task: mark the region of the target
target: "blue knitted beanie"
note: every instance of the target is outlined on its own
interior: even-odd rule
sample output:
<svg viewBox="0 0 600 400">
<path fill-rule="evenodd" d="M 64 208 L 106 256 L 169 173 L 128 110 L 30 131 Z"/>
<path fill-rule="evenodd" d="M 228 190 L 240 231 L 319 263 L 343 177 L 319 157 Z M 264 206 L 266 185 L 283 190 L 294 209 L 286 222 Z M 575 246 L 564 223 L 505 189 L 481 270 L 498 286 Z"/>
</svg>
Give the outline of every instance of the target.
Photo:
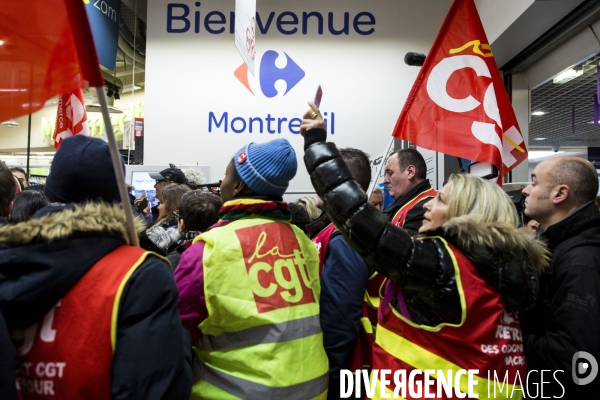
<svg viewBox="0 0 600 400">
<path fill-rule="evenodd" d="M 88 137 L 81 135 L 75 135 L 64 139 L 53 160 L 50 173 L 47 179 L 44 191 L 45 195 L 51 202 L 70 203 L 79 203 L 89 201 L 100 200 L 108 202 L 119 202 L 118 186 L 112 163 L 108 144 L 101 139 Z"/>
<path fill-rule="evenodd" d="M 247 185 L 250 189 L 258 195 L 267 196 L 283 196 L 289 185 L 289 181 L 295 176 L 297 169 L 297 160 L 295 152 L 289 142 L 285 139 L 276 139 L 265 143 L 250 143 L 237 151 L 233 160 L 237 171 L 241 178 Z"/>
</svg>

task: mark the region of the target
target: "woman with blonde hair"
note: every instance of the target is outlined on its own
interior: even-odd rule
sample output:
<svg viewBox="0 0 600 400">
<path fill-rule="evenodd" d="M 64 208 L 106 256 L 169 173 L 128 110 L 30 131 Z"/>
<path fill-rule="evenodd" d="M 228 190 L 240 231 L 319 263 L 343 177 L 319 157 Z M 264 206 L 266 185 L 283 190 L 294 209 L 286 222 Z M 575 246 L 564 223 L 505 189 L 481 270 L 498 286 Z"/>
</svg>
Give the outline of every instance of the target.
<svg viewBox="0 0 600 400">
<path fill-rule="evenodd" d="M 473 175 L 452 175 L 436 197 L 425 204 L 425 214 L 419 237 L 412 237 L 404 230 L 389 223 L 378 210 L 369 204 L 367 196 L 354 181 L 334 144 L 325 142 L 326 136 L 319 110 L 311 104 L 312 109 L 305 114 L 301 131 L 305 138 L 305 163 L 317 193 L 323 199 L 325 209 L 348 243 L 366 259 L 369 267 L 389 278 L 379 310 L 376 341 L 373 347 L 373 371 L 382 370 L 403 371 L 407 379 L 400 385 L 393 379 L 374 378 L 376 399 L 382 391 L 390 395 L 397 388 L 401 397 L 417 397 L 416 392 L 426 390 L 435 396 L 436 380 L 442 380 L 450 386 L 447 396 L 469 390 L 469 380 L 463 370 L 476 370 L 474 378 L 478 383 L 472 391 L 486 397 L 490 377 L 496 376 L 508 379 L 510 392 L 520 390 L 526 371 L 525 358 L 517 313 L 534 305 L 539 285 L 538 276 L 548 263 L 548 250 L 523 228 L 517 228 L 518 220 L 516 210 L 510 198 L 497 186 Z M 509 398 L 503 393 L 498 398 Z M 427 381 L 435 385 L 428 388 Z"/>
<path fill-rule="evenodd" d="M 317 208 L 315 199 L 311 197 L 302 197 L 295 202 L 304 208 L 305 208 L 311 219 L 313 220 L 317 219 L 320 215 L 321 211 Z"/>
<path fill-rule="evenodd" d="M 158 207 L 159 215 L 157 221 L 149 228 L 146 231 L 147 237 L 161 249 L 166 251 L 170 245 L 176 242 L 179 238 L 178 221 L 173 212 L 178 210 L 183 195 L 191 190 L 187 185 L 171 184 L 163 189 L 161 197 L 161 202 Z"/>
</svg>

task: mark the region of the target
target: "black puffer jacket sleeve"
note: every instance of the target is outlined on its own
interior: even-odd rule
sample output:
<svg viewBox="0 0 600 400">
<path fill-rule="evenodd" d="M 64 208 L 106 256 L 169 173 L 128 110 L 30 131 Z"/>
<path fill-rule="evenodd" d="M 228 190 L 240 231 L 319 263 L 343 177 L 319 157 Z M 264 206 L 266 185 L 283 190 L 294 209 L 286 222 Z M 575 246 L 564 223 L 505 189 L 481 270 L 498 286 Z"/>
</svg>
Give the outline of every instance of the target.
<svg viewBox="0 0 600 400">
<path fill-rule="evenodd" d="M 334 144 L 324 142 L 326 134 L 323 129 L 312 129 L 305 133 L 305 163 L 316 191 L 323 200 L 326 211 L 335 225 L 339 228 L 348 244 L 366 259 L 370 267 L 402 286 L 405 300 L 414 322 L 430 325 L 436 325 L 443 322 L 455 322 L 460 319 L 461 308 L 455 278 L 453 264 L 449 259 L 448 250 L 439 239 L 418 240 L 412 238 L 408 232 L 389 223 L 382 213 L 369 204 L 366 195 L 354 180 Z M 434 290 L 441 287 L 445 290 Z"/>
<path fill-rule="evenodd" d="M 537 291 L 537 274 L 532 266 L 536 264 L 540 270 L 547 265 L 547 254 L 544 246 L 529 235 L 504 222 L 489 223 L 482 227 L 477 221 L 471 221 L 465 216 L 448 221 L 444 226 L 427 232 L 428 237 L 412 239 L 408 232 L 389 223 L 383 214 L 369 204 L 366 195 L 355 182 L 334 144 L 325 142 L 327 133 L 322 129 L 311 129 L 305 133 L 305 163 L 317 194 L 323 199 L 324 206 L 329 216 L 349 244 L 366 259 L 369 266 L 401 286 L 413 322 L 434 325 L 440 322 L 452 322 L 460 310 L 453 262 L 449 256 L 452 251 L 447 244 L 451 244 L 469 258 L 480 274 L 502 294 L 510 311 L 520 311 L 533 305 Z"/>
<path fill-rule="evenodd" d="M 339 228 L 347 242 L 368 261 L 369 265 L 393 280 L 397 280 L 400 273 L 397 266 L 404 264 L 410 258 L 413 249 L 411 237 L 406 231 L 389 224 L 382 214 L 375 208 L 369 204 L 367 196 L 354 180 L 350 172 L 341 157 L 334 143 L 325 143 L 326 133 L 323 129 L 312 129 L 305 133 L 305 153 L 304 160 L 312 182 L 317 193 L 323 200 L 325 209 L 333 222 Z"/>
</svg>

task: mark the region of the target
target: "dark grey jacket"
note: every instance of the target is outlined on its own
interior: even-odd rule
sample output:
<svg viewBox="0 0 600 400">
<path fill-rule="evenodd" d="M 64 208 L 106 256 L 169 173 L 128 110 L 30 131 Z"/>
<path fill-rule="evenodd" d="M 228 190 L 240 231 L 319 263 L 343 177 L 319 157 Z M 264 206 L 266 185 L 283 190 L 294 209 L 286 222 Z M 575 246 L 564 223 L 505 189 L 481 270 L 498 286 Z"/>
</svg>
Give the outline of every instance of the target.
<svg viewBox="0 0 600 400">
<path fill-rule="evenodd" d="M 564 372 L 557 375 L 564 389 L 557 385 L 545 389 L 544 395 L 561 397 L 562 392 L 566 392 L 563 398 L 598 398 L 600 394 L 600 376 L 588 385 L 575 385 L 572 378 L 572 363 L 575 352 L 583 351 L 590 353 L 600 364 L 600 213 L 594 203 L 590 202 L 560 222 L 551 226 L 541 234 L 541 238 L 547 242 L 552 253 L 552 259 L 549 270 L 542 277 L 539 298 L 535 307 L 520 316 L 529 370 L 563 370 Z"/>
</svg>

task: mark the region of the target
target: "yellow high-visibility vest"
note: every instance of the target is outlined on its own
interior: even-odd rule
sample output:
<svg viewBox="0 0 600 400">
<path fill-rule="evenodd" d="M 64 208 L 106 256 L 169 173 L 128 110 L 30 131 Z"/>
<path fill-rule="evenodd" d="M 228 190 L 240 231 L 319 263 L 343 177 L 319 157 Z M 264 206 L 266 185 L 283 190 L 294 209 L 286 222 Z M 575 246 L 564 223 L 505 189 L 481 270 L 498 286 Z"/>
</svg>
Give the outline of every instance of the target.
<svg viewBox="0 0 600 400">
<path fill-rule="evenodd" d="M 194 240 L 205 242 L 203 257 L 204 287 L 208 317 L 199 326 L 203 336 L 195 345 L 195 380 L 191 398 L 214 399 L 325 399 L 327 395 L 328 375 L 328 361 L 324 350 L 319 318 L 320 283 L 318 274 L 319 262 L 316 246 L 297 228 L 286 222 L 280 222 L 260 217 L 248 217 L 211 229 Z"/>
</svg>

